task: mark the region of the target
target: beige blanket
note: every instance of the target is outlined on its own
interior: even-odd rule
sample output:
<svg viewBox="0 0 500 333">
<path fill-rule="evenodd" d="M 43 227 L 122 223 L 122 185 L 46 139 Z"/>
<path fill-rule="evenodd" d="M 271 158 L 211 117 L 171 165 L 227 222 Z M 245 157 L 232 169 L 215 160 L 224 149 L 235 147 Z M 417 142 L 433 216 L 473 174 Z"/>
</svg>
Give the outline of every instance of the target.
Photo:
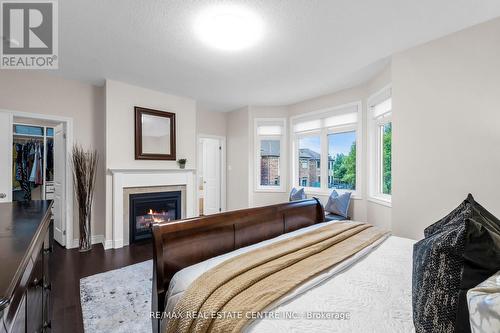
<svg viewBox="0 0 500 333">
<path fill-rule="evenodd" d="M 368 224 L 353 222 L 342 222 L 329 224 L 304 234 L 262 247 L 227 260 L 206 272 L 193 282 L 175 307 L 162 331 L 166 333 L 187 332 L 238 332 L 254 318 L 256 313 L 263 311 L 271 304 L 311 278 L 348 258 L 388 233 Z"/>
</svg>

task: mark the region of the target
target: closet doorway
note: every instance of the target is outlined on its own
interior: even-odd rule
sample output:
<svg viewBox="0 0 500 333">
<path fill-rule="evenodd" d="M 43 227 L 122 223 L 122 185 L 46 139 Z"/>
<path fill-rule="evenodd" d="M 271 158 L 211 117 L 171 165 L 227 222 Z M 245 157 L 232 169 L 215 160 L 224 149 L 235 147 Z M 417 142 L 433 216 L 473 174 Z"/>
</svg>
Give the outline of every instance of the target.
<svg viewBox="0 0 500 333">
<path fill-rule="evenodd" d="M 68 149 L 71 145 L 68 141 L 72 127 L 72 120 L 66 118 L 0 110 L 0 161 L 1 169 L 9 171 L 0 173 L 0 202 L 39 200 L 53 200 L 54 234 L 54 239 L 63 246 L 71 247 L 72 223 L 66 223 L 72 221 L 72 206 L 71 178 Z"/>
</svg>

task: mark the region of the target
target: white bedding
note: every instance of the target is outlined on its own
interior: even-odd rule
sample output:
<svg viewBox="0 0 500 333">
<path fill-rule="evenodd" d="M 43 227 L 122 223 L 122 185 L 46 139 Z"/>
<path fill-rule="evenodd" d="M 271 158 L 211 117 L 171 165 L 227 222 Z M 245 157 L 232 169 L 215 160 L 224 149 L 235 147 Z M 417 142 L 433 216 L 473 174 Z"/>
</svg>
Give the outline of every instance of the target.
<svg viewBox="0 0 500 333">
<path fill-rule="evenodd" d="M 274 304 L 267 310 L 271 312 L 269 317 L 282 317 L 293 313 L 296 319 L 275 319 L 267 318 L 254 320 L 247 328 L 247 332 L 349 332 L 414 332 L 412 320 L 411 297 L 412 248 L 414 240 L 391 236 L 379 241 L 326 272 L 307 282 Z M 175 274 L 170 284 L 167 299 L 166 312 L 172 311 L 184 292 L 193 281 L 204 272 L 227 259 L 259 247 L 321 227 L 324 223 L 305 228 L 216 257 L 186 268 Z M 349 319 L 312 319 L 304 318 L 314 312 L 333 312 L 348 313 Z"/>
</svg>

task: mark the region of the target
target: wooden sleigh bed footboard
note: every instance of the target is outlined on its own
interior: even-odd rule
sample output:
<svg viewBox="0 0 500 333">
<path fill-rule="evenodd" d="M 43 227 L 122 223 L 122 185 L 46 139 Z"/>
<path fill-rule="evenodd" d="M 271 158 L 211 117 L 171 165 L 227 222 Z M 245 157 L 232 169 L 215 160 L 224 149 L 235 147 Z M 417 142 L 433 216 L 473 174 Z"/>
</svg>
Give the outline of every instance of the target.
<svg viewBox="0 0 500 333">
<path fill-rule="evenodd" d="M 274 237 L 324 221 L 325 217 L 323 207 L 317 198 L 240 210 L 171 222 L 154 223 L 152 227 L 153 239 L 153 276 L 152 309 L 154 313 L 163 312 L 165 308 L 165 297 L 171 280 L 175 273 L 186 267 L 190 266 L 216 256 L 230 252 L 245 246 L 251 245 Z M 160 320 L 153 318 L 153 332 L 159 332 Z"/>
</svg>

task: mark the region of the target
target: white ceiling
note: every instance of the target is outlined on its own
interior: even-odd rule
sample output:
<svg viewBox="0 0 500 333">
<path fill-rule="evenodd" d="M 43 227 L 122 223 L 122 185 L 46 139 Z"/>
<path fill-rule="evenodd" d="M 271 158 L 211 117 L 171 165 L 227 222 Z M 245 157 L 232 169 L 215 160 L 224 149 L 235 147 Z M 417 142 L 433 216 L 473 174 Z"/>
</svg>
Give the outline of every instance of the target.
<svg viewBox="0 0 500 333">
<path fill-rule="evenodd" d="M 105 77 L 162 91 L 194 98 L 207 108 L 219 111 L 227 111 L 246 105 L 285 105 L 345 88 L 368 79 L 382 68 L 391 54 L 493 18 L 500 15 L 500 1 L 496 0 L 318 0 L 277 0 L 231 1 L 244 4 L 261 16 L 265 25 L 264 37 L 255 47 L 235 53 L 212 50 L 194 36 L 192 21 L 202 8 L 222 1 L 185 0 L 59 0 L 60 22 L 60 68 L 57 75 L 102 85 Z"/>
</svg>

